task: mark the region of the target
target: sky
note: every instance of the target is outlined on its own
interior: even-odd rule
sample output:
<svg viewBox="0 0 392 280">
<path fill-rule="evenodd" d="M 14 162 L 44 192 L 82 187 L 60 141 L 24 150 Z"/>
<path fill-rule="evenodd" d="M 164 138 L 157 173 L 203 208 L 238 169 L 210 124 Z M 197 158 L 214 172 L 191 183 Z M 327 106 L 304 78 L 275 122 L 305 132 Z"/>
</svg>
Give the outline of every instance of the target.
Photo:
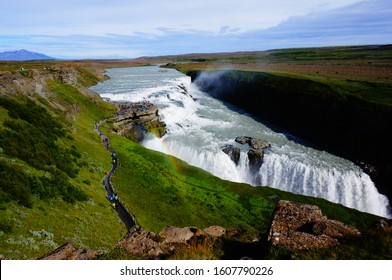
<svg viewBox="0 0 392 280">
<path fill-rule="evenodd" d="M 106 58 L 134 58 L 142 56 L 151 56 L 196 53 L 251 51 L 299 47 L 333 46 L 375 44 L 392 44 L 392 0 L 386 0 L 207 0 L 89 0 L 11 0 L 0 3 L 0 51 L 24 49 L 63 59 Z"/>
</svg>

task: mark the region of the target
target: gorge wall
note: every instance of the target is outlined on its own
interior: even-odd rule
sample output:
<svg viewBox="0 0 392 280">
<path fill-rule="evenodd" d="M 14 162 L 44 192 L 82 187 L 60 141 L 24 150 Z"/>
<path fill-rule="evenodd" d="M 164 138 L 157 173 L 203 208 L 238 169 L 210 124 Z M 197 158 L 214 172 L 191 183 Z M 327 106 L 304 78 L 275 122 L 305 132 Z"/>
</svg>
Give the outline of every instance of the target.
<svg viewBox="0 0 392 280">
<path fill-rule="evenodd" d="M 239 108 L 246 110 L 247 112 L 314 144 L 320 148 L 355 162 L 363 168 L 372 178 L 380 192 L 385 194 L 392 201 L 392 189 L 390 185 L 392 178 L 391 144 L 392 140 L 392 106 L 381 102 L 371 102 L 361 97 L 361 92 L 385 91 L 388 96 L 392 94 L 392 88 L 387 86 L 348 80 L 343 84 L 318 82 L 306 79 L 295 78 L 270 74 L 229 70 L 231 71 L 192 71 L 187 73 L 201 90 L 216 98 L 232 104 Z"/>
</svg>

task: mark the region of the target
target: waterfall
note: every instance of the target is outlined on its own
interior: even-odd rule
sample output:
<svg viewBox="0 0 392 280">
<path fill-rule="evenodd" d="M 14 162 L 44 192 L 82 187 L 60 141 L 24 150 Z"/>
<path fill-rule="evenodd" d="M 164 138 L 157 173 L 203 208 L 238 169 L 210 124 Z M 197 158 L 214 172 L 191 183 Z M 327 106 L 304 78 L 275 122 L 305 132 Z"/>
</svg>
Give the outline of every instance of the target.
<svg viewBox="0 0 392 280">
<path fill-rule="evenodd" d="M 373 213 L 383 216 L 389 215 L 387 210 L 388 200 L 385 196 L 379 194 L 375 186 L 370 177 L 359 169 L 338 169 L 337 167 L 325 168 L 308 165 L 289 158 L 288 156 L 271 153 L 265 156 L 263 165 L 261 167 L 259 172 L 261 180 L 258 184 L 263 185 L 276 186 L 280 189 L 291 192 L 303 194 L 311 196 L 324 198 L 333 202 L 342 204 L 349 207 L 359 209 L 366 212 Z"/>
<path fill-rule="evenodd" d="M 385 217 L 389 215 L 389 203 L 387 198 L 379 193 L 368 175 L 350 161 L 341 158 L 306 146 L 292 140 L 283 133 L 276 133 L 244 112 L 236 110 L 198 90 L 195 85 L 190 83 L 190 78 L 174 70 L 160 72 L 158 67 L 135 67 L 137 68 L 109 69 L 107 73 L 112 79 L 103 82 L 92 88 L 103 96 L 115 100 L 122 100 L 137 101 L 146 98 L 158 106 L 162 120 L 166 123 L 168 132 L 162 139 L 150 138 L 142 144 L 148 148 L 176 156 L 192 165 L 199 167 L 223 179 L 239 182 L 243 182 L 256 186 L 268 186 L 295 193 L 318 197 L 353 208 Z M 238 136 L 251 136 L 267 140 L 271 144 L 271 148 L 267 149 L 260 170 L 254 173 L 250 171 L 246 147 L 241 146 L 233 140 Z M 236 165 L 220 148 L 226 144 L 236 145 L 242 149 L 240 159 Z"/>
</svg>

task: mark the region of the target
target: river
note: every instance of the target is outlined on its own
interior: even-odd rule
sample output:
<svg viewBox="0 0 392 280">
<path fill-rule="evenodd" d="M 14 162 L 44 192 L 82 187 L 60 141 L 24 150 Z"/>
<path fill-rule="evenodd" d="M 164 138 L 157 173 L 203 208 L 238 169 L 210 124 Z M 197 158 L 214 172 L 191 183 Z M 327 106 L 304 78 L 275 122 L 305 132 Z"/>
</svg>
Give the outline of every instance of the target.
<svg viewBox="0 0 392 280">
<path fill-rule="evenodd" d="M 379 193 L 369 176 L 353 163 L 347 160 L 305 145 L 302 141 L 285 133 L 276 132 L 244 112 L 211 97 L 206 93 L 202 92 L 191 82 L 189 77 L 173 69 L 163 69 L 156 66 L 108 69 L 106 74 L 111 78 L 90 88 L 99 94 L 112 100 L 137 102 L 146 99 L 158 106 L 161 118 L 167 125 L 167 134 L 161 139 L 150 137 L 142 143 L 145 147 L 175 156 L 193 165 L 201 168 L 223 179 L 248 183 L 254 186 L 268 186 L 295 193 L 318 197 L 366 212 L 386 217 L 390 215 L 390 207 L 387 197 Z M 256 172 L 251 172 L 246 152 L 242 150 L 240 159 L 237 165 L 220 149 L 224 144 L 245 148 L 233 140 L 238 136 L 250 136 L 267 140 L 272 146 L 266 150 L 262 167 Z"/>
</svg>

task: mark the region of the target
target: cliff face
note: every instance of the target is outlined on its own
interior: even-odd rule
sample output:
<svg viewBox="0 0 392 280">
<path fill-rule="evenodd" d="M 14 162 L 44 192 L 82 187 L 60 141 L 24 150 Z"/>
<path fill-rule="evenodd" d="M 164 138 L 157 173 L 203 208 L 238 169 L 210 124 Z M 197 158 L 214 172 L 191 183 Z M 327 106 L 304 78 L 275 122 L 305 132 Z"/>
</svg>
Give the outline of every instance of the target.
<svg viewBox="0 0 392 280">
<path fill-rule="evenodd" d="M 392 192 L 388 185 L 392 178 L 392 166 L 390 158 L 392 154 L 392 135 L 387 131 L 392 131 L 392 107 L 388 104 L 370 102 L 360 96 L 367 94 L 381 94 L 385 92 L 388 98 L 392 93 L 392 88 L 387 85 L 381 85 L 362 82 L 347 81 L 348 84 L 352 83 L 352 87 L 345 85 L 328 84 L 304 79 L 286 77 L 263 73 L 258 73 L 235 71 L 228 71 L 224 72 L 193 72 L 189 74 L 199 88 L 214 97 L 230 103 L 250 113 L 284 129 L 306 140 L 310 141 L 321 148 L 343 157 L 347 158 L 361 165 L 375 181 L 379 190 L 391 199 Z"/>
<path fill-rule="evenodd" d="M 113 118 L 113 128 L 116 133 L 136 142 L 141 142 L 144 138 L 146 132 L 149 132 L 153 134 L 158 137 L 162 137 L 166 133 L 165 129 L 165 125 L 160 119 L 158 109 L 156 106 L 149 102 L 145 101 L 146 102 L 132 103 L 128 103 L 124 102 L 116 103 L 119 111 Z"/>
</svg>

